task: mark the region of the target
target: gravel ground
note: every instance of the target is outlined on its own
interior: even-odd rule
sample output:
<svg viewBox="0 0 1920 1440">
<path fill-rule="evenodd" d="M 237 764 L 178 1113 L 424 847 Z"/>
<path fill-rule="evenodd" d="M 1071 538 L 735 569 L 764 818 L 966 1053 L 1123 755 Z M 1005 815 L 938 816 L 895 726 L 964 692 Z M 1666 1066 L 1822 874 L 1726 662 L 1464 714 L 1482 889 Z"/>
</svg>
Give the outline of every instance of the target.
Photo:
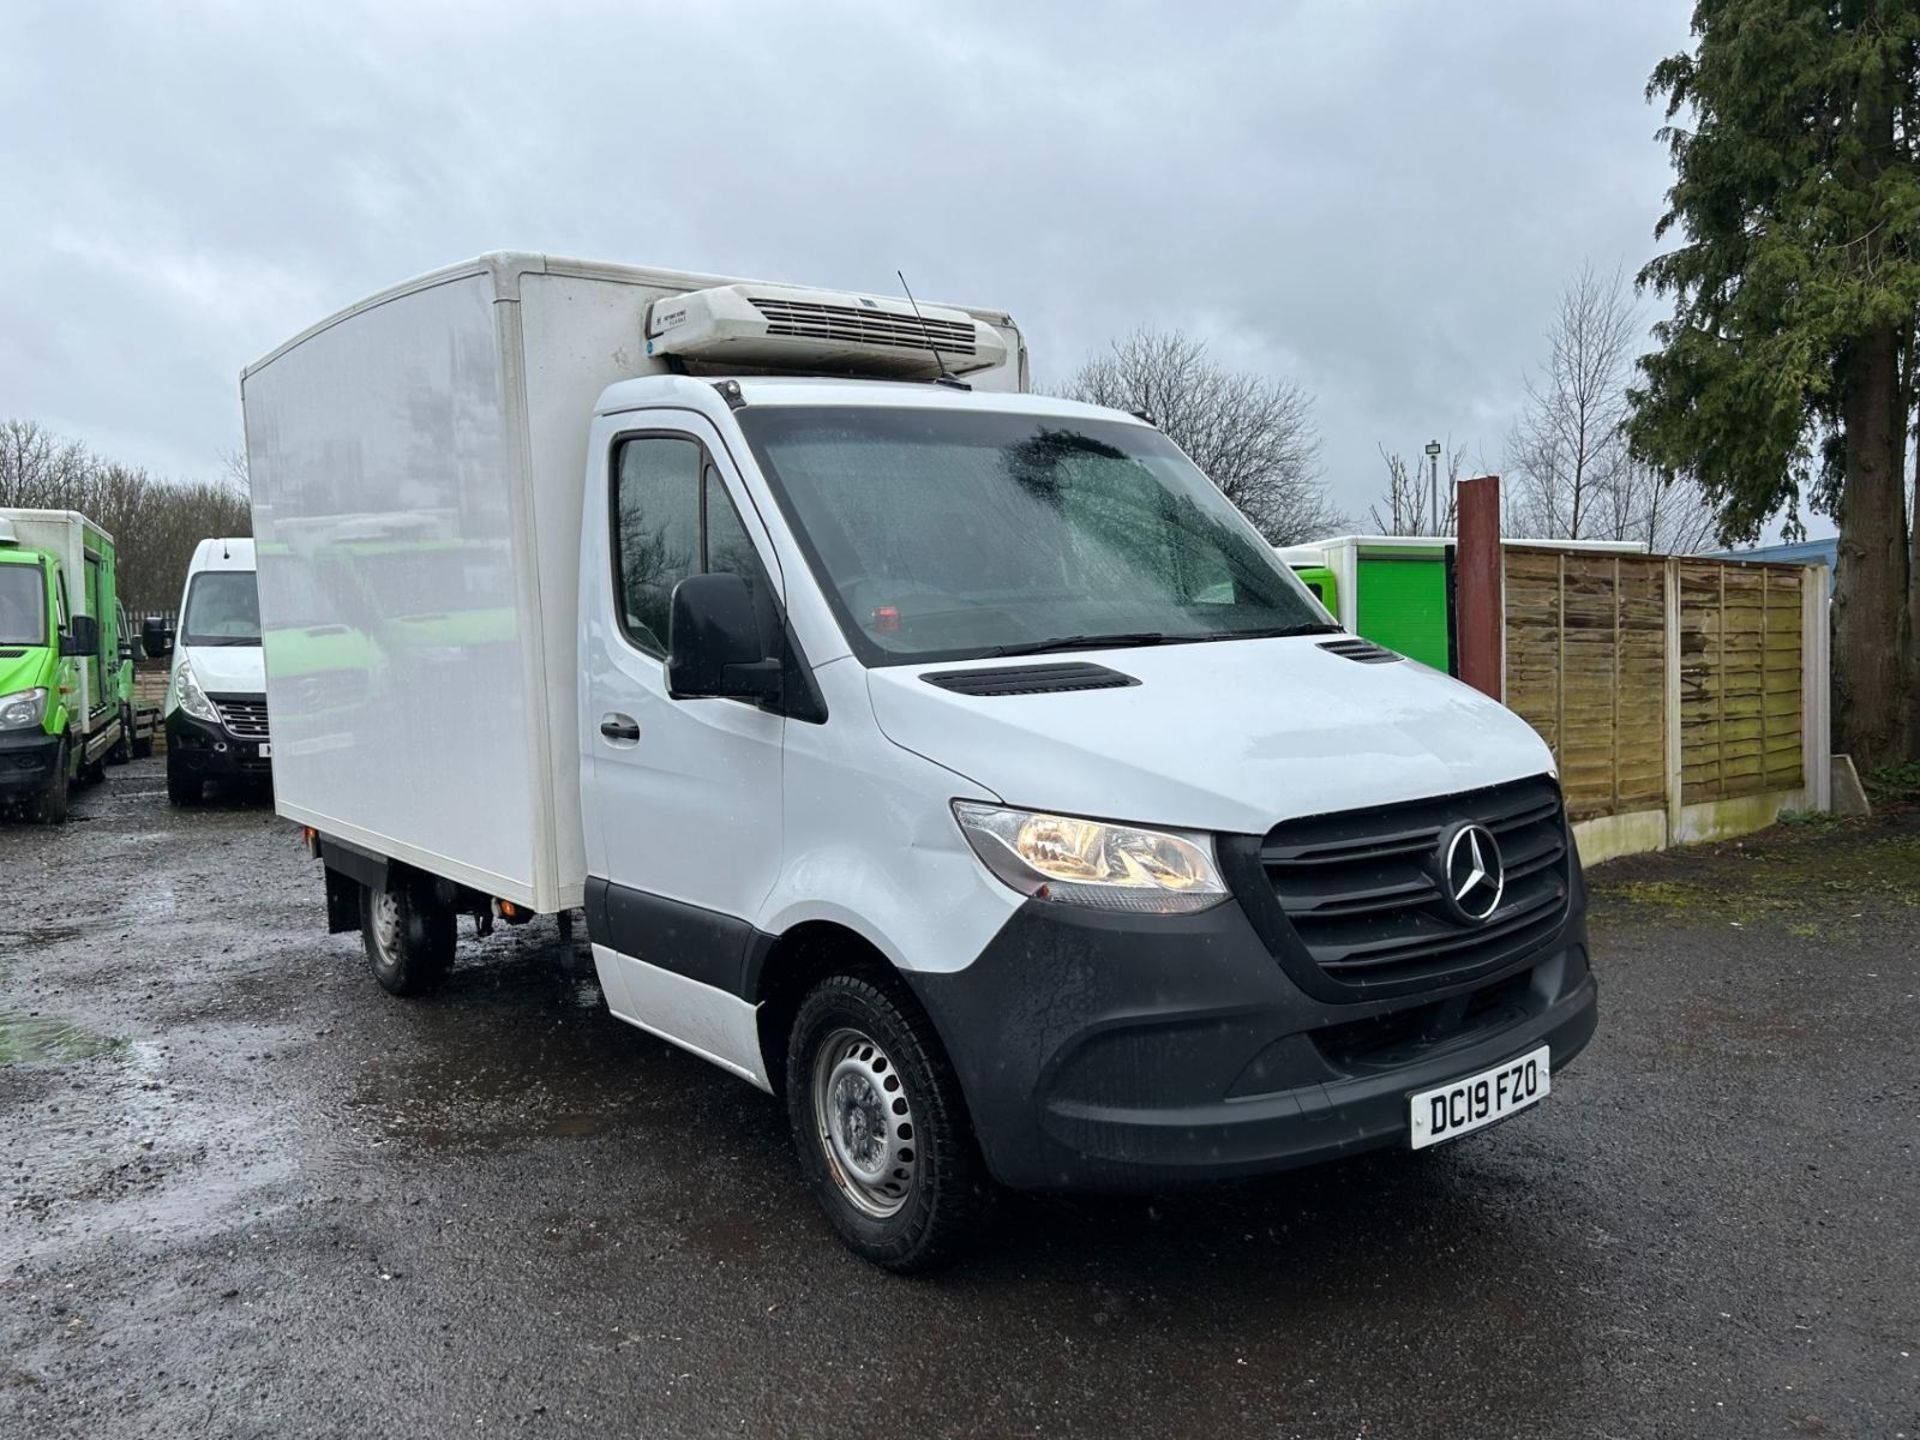
<svg viewBox="0 0 1920 1440">
<path fill-rule="evenodd" d="M 1776 832 L 1747 844 L 1625 862 L 1595 874 L 1601 1033 L 1542 1107 L 1488 1133 L 1420 1157 L 1395 1154 L 1273 1181 L 1157 1198 L 1010 1200 L 981 1254 L 931 1281 L 891 1280 L 841 1251 L 800 1186 L 779 1108 L 760 1093 L 606 1016 L 584 955 L 568 976 L 552 922 L 467 940 L 448 990 L 426 1003 L 389 1000 L 368 977 L 356 937 L 326 937 L 318 870 L 257 796 L 171 812 L 157 759 L 110 772 L 60 832 L 0 826 L 0 1436 L 467 1436 L 504 1429 L 599 1436 L 987 1434 L 1359 1437 L 1920 1436 L 1920 1061 L 1920 816 Z"/>
</svg>

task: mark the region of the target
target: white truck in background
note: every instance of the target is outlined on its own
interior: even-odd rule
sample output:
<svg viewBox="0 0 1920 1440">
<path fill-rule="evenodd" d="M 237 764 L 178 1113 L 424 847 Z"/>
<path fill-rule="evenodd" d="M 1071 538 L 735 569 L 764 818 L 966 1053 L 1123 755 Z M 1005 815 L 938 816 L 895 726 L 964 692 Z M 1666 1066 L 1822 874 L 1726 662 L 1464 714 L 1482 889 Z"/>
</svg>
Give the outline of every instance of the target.
<svg viewBox="0 0 1920 1440">
<path fill-rule="evenodd" d="M 1582 885 L 1549 752 L 1520 720 L 1475 692 L 1340 632 L 1256 532 L 1148 419 L 1028 394 L 1024 343 L 1005 313 L 522 254 L 497 254 L 387 290 L 292 339 L 242 375 L 277 809 L 303 826 L 324 868 L 329 929 L 361 932 L 375 978 L 398 995 L 431 991 L 453 963 L 457 914 L 489 923 L 583 908 L 601 989 L 612 1013 L 784 1098 L 803 1172 L 841 1238 L 875 1264 L 912 1271 L 954 1253 L 996 1184 L 1032 1189 L 1138 1187 L 1270 1171 L 1386 1145 L 1425 1147 L 1529 1108 L 1596 1025 Z"/>
<path fill-rule="evenodd" d="M 167 743 L 167 788 L 171 805 L 194 806 L 203 799 L 206 785 L 263 780 L 270 772 L 271 748 L 255 568 L 255 541 L 246 537 L 211 537 L 197 543 L 185 578 L 163 712 Z"/>
</svg>

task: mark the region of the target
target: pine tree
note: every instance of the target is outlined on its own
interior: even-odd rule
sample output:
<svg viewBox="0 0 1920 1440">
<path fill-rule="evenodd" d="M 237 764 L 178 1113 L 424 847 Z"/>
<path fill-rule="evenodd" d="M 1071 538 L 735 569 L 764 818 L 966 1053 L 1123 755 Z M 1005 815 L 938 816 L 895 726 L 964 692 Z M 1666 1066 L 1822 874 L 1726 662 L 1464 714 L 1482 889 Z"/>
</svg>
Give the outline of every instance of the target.
<svg viewBox="0 0 1920 1440">
<path fill-rule="evenodd" d="M 1654 329 L 1659 348 L 1642 360 L 1631 431 L 1638 454 L 1667 472 L 1695 478 L 1718 508 L 1724 539 L 1750 540 L 1781 511 L 1797 517 L 1802 501 L 1835 517 L 1840 532 L 1834 644 L 1836 745 L 1867 767 L 1913 754 L 1920 738 L 1910 606 L 1920 613 L 1906 515 L 1904 461 L 1914 394 L 1916 314 L 1920 314 L 1920 165 L 1916 165 L 1916 127 L 1920 125 L 1920 0 L 1698 0 L 1693 15 L 1695 50 L 1663 61 L 1652 74 L 1648 95 L 1665 95 L 1674 181 L 1656 239 L 1678 232 L 1682 243 L 1645 266 L 1640 280 L 1673 300 L 1676 313 Z"/>
</svg>

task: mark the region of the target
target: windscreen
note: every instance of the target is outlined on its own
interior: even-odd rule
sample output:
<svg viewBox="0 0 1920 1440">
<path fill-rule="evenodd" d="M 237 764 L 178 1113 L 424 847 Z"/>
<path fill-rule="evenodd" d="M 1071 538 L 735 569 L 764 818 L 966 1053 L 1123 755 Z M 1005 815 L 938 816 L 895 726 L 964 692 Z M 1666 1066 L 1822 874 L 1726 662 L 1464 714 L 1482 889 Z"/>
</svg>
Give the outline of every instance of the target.
<svg viewBox="0 0 1920 1440">
<path fill-rule="evenodd" d="M 182 626 L 182 643 L 191 646 L 239 646 L 260 644 L 260 622 L 255 571 L 201 571 L 190 583 Z"/>
<path fill-rule="evenodd" d="M 1193 642 L 1334 629 L 1232 504 L 1157 429 L 1115 421 L 963 410 L 769 406 L 746 408 L 736 416 L 855 649 L 868 665 L 982 657 L 1112 645 Z"/>
<path fill-rule="evenodd" d="M 46 619 L 45 575 L 38 564 L 17 564 L 0 564 L 0 646 L 43 646 L 49 643 Z"/>
</svg>

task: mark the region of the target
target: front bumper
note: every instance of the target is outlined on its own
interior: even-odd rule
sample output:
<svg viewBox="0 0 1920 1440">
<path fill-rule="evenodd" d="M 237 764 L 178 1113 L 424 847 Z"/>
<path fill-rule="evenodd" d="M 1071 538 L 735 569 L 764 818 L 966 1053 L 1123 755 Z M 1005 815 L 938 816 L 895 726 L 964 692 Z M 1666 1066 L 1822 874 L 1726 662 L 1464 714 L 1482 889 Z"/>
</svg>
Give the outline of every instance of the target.
<svg viewBox="0 0 1920 1440">
<path fill-rule="evenodd" d="M 0 795 L 11 796 L 37 792 L 53 781 L 60 751 L 60 737 L 37 729 L 0 731 Z"/>
<path fill-rule="evenodd" d="M 1576 878 L 1562 929 L 1529 960 L 1489 982 L 1383 1001 L 1344 1003 L 1315 1000 L 1293 982 L 1236 902 L 1185 918 L 1124 916 L 1029 900 L 966 971 L 907 974 L 955 1064 L 989 1168 L 1002 1183 L 1019 1189 L 1134 1189 L 1279 1171 L 1408 1141 L 1410 1093 L 1486 1069 L 1546 1043 L 1556 1071 L 1584 1047 L 1596 1028 L 1597 987 L 1588 967 L 1583 889 Z"/>
<path fill-rule="evenodd" d="M 166 715 L 165 728 L 169 766 L 178 765 L 189 774 L 212 779 L 268 778 L 271 772 L 271 758 L 260 755 L 261 741 L 236 737 L 222 725 L 193 718 L 177 707 Z"/>
</svg>

